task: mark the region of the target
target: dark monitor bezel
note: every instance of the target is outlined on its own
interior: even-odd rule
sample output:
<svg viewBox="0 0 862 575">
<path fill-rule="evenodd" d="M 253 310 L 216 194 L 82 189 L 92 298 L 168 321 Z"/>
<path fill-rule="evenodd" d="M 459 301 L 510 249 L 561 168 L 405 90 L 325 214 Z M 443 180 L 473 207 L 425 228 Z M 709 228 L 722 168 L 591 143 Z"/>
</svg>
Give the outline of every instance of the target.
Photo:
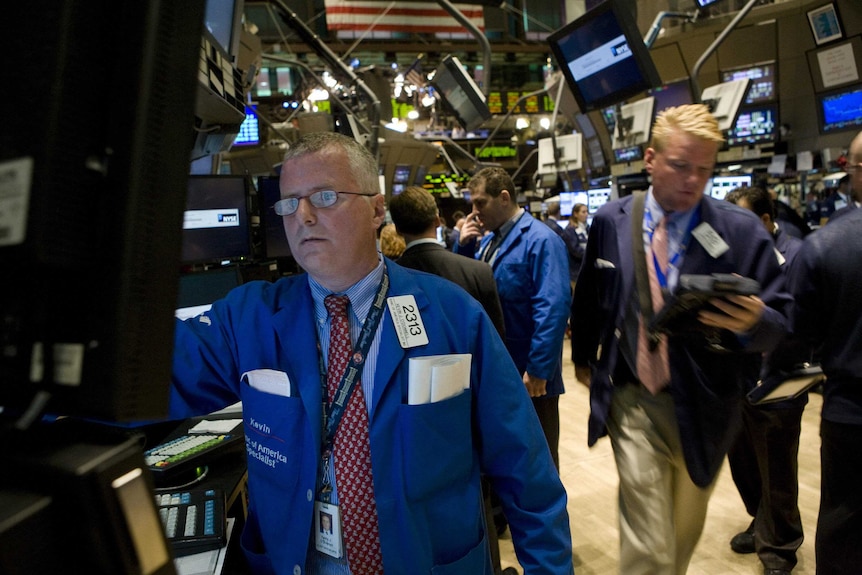
<svg viewBox="0 0 862 575">
<path fill-rule="evenodd" d="M 551 50 L 582 113 L 604 108 L 623 101 L 660 85 L 660 77 L 645 45 L 629 7 L 625 6 L 618 0 L 607 0 L 551 34 L 548 39 Z M 632 55 L 636 74 L 633 77 L 630 71 L 621 72 L 617 67 L 622 64 L 617 64 L 605 69 L 602 76 L 614 78 L 627 78 L 627 83 L 600 95 L 587 96 L 581 82 L 576 81 L 569 66 L 570 62 L 584 55 L 575 49 L 566 47 L 567 43 L 584 34 L 589 34 L 590 26 L 596 27 L 608 17 L 612 18 L 621 33 L 625 38 Z"/>
<path fill-rule="evenodd" d="M 257 180 L 257 189 L 260 223 L 260 228 L 263 233 L 263 246 L 264 256 L 268 259 L 292 258 L 292 253 L 285 233 L 282 216 L 275 213 L 273 206 L 280 199 L 279 176 L 260 176 Z"/>
</svg>

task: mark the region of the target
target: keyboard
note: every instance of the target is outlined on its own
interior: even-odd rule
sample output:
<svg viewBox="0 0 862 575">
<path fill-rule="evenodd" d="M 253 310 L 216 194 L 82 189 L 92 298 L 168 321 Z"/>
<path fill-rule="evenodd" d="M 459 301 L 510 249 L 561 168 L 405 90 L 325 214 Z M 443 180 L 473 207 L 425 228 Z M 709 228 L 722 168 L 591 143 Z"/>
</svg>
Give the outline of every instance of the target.
<svg viewBox="0 0 862 575">
<path fill-rule="evenodd" d="M 172 476 L 195 469 L 210 460 L 225 448 L 239 446 L 244 436 L 241 431 L 222 434 L 211 434 L 207 433 L 195 434 L 188 433 L 182 434 L 144 452 L 145 462 L 153 474 L 157 483 L 168 476 Z"/>
<path fill-rule="evenodd" d="M 224 494 L 220 489 L 198 488 L 189 490 L 179 490 L 168 492 L 159 492 L 154 496 L 167 539 L 173 550 L 175 558 L 216 549 L 226 545 L 225 525 L 226 527 Z"/>
</svg>

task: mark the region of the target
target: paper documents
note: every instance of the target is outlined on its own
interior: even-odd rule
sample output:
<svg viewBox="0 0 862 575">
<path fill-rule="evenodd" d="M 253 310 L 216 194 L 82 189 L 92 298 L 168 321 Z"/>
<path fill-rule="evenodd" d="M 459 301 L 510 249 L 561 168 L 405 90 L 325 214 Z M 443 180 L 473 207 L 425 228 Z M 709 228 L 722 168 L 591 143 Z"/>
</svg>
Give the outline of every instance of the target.
<svg viewBox="0 0 862 575">
<path fill-rule="evenodd" d="M 414 358 L 410 358 L 409 362 L 408 405 L 419 405 L 441 401 L 455 396 L 468 389 L 470 384 L 471 360 L 472 354 L 447 354 Z"/>
</svg>

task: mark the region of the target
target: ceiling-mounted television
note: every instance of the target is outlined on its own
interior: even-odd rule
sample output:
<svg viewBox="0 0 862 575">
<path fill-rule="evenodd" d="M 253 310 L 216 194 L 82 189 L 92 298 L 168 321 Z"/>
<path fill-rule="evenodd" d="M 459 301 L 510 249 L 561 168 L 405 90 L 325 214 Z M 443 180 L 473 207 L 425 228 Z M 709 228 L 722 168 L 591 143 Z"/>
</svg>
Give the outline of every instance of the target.
<svg viewBox="0 0 862 575">
<path fill-rule="evenodd" d="M 778 111 L 776 103 L 751 107 L 745 107 L 741 109 L 733 126 L 727 135 L 726 141 L 728 146 L 748 145 L 774 142 L 778 135 Z"/>
<path fill-rule="evenodd" d="M 718 126 L 721 131 L 728 131 L 734 124 L 740 106 L 746 94 L 750 81 L 749 77 L 713 85 L 705 89 L 702 94 L 701 101 L 708 106 L 718 122 Z"/>
<path fill-rule="evenodd" d="M 649 140 L 655 102 L 655 97 L 649 96 L 622 106 L 620 114 L 616 121 L 616 129 L 613 136 L 612 148 L 616 149 L 646 144 Z"/>
<path fill-rule="evenodd" d="M 629 6 L 618 0 L 607 0 L 551 34 L 548 39 L 551 50 L 580 108 L 583 113 L 603 108 L 623 101 L 649 89 L 660 85 L 660 79 Z"/>
<path fill-rule="evenodd" d="M 650 90 L 648 94 L 655 98 L 654 111 L 653 109 L 654 116 L 666 109 L 682 105 L 691 104 L 693 101 L 689 78 L 683 78 L 675 81 L 665 83 L 658 87 Z"/>
<path fill-rule="evenodd" d="M 469 131 L 478 128 L 483 122 L 491 117 L 491 113 L 489 109 L 484 95 L 474 81 L 468 74 L 457 57 L 449 55 L 442 60 L 435 73 L 431 82 L 459 123 L 464 129 Z"/>
<path fill-rule="evenodd" d="M 820 133 L 825 134 L 848 130 L 859 130 L 862 125 L 862 85 L 856 85 L 839 90 L 816 95 Z"/>
<path fill-rule="evenodd" d="M 773 101 L 777 99 L 777 94 L 775 78 L 775 62 L 765 62 L 767 63 L 755 64 L 743 67 L 725 70 L 721 71 L 722 81 L 726 82 L 746 78 L 750 79 L 750 83 L 744 104 L 755 104 L 769 101 Z"/>
<path fill-rule="evenodd" d="M 549 137 L 538 140 L 538 168 L 537 173 L 541 174 L 582 169 L 583 163 L 582 151 L 583 147 L 583 139 L 581 133 L 574 133 L 554 137 Z"/>
</svg>

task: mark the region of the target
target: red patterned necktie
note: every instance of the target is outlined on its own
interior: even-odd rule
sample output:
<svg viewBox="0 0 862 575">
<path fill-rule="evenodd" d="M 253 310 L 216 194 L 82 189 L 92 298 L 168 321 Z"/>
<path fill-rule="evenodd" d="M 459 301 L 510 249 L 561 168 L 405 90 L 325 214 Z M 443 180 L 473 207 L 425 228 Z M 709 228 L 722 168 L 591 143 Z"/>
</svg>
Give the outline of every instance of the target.
<svg viewBox="0 0 862 575">
<path fill-rule="evenodd" d="M 344 540 L 346 545 L 347 557 L 352 575 L 378 575 L 383 572 L 376 505 L 374 497 L 367 411 L 361 382 L 356 380 L 335 437 L 334 448 L 336 483 L 341 510 Z M 348 364 L 352 349 L 347 309 L 350 302 L 347 296 L 328 295 L 324 301 L 331 318 L 327 378 L 328 395 L 331 404 Z"/>
<path fill-rule="evenodd" d="M 661 338 L 657 346 L 651 350 L 649 346 L 649 339 L 642 315 L 639 324 L 637 359 L 637 370 L 640 381 L 652 394 L 656 394 L 669 383 L 670 377 L 667 342 L 665 337 Z M 666 225 L 667 217 L 663 217 L 655 229 L 650 247 L 646 251 L 646 257 L 652 303 L 655 312 L 659 311 L 665 303 L 655 268 L 655 262 L 667 277 L 668 265 L 667 230 Z"/>
</svg>

